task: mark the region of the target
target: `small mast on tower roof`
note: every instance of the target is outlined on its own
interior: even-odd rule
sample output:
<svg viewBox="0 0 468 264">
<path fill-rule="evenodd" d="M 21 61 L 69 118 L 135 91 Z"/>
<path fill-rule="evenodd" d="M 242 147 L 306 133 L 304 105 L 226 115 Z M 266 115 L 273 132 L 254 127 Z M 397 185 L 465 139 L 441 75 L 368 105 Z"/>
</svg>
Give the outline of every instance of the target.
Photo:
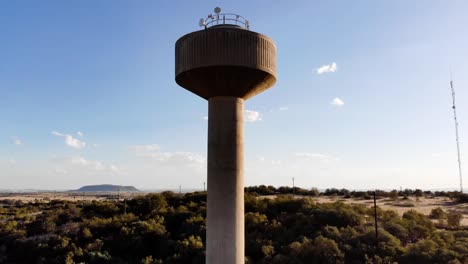
<svg viewBox="0 0 468 264">
<path fill-rule="evenodd" d="M 236 26 L 249 30 L 250 28 L 250 21 L 241 16 L 237 14 L 229 13 L 221 13 L 221 8 L 219 7 L 214 8 L 215 15 L 211 14 L 208 15 L 207 18 L 201 18 L 199 21 L 199 26 L 204 28 L 207 29 L 210 27 L 219 26 Z"/>
</svg>

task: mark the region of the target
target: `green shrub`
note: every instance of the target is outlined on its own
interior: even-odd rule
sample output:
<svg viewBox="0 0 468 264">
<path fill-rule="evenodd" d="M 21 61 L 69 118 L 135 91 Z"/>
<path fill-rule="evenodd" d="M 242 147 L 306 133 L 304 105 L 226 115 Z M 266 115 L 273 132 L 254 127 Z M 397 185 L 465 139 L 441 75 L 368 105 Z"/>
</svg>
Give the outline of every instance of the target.
<svg viewBox="0 0 468 264">
<path fill-rule="evenodd" d="M 463 219 L 463 215 L 459 212 L 452 210 L 448 212 L 447 217 L 447 224 L 449 227 L 453 227 L 456 228 L 460 227 L 461 220 Z"/>
<path fill-rule="evenodd" d="M 443 210 L 442 208 L 438 207 L 433 209 L 432 209 L 429 215 L 430 218 L 433 219 L 441 220 L 442 219 L 446 219 L 447 215 Z"/>
</svg>

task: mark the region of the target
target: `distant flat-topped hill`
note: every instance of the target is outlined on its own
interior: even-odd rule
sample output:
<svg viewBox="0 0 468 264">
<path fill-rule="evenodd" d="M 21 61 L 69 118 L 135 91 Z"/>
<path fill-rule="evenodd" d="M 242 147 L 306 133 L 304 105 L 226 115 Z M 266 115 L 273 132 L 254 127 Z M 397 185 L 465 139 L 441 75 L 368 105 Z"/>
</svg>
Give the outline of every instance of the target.
<svg viewBox="0 0 468 264">
<path fill-rule="evenodd" d="M 82 192 L 114 192 L 118 191 L 125 192 L 138 192 L 140 191 L 133 186 L 123 186 L 117 185 L 103 184 L 101 185 L 92 185 L 84 186 L 78 189 L 77 191 Z"/>
</svg>

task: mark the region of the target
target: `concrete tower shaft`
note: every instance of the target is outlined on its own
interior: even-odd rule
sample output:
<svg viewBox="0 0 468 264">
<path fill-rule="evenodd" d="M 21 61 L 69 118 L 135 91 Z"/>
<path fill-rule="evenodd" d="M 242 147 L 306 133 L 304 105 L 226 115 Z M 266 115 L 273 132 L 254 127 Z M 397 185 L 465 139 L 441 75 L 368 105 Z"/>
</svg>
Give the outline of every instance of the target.
<svg viewBox="0 0 468 264">
<path fill-rule="evenodd" d="M 276 46 L 270 38 L 264 35 L 234 26 L 216 26 L 211 28 L 187 34 L 179 39 L 176 43 L 176 56 L 175 67 L 176 81 L 179 85 L 196 94 L 206 99 L 216 96 L 229 96 L 247 99 L 273 86 L 276 81 Z"/>
<path fill-rule="evenodd" d="M 245 29 L 237 25 L 240 15 L 235 15 L 233 20 L 236 25 L 228 25 L 223 23 L 230 14 L 219 14 L 221 9 L 217 8 L 215 18 L 210 15 L 211 21 L 201 19 L 200 26 L 206 26 L 204 30 L 194 32 L 186 35 L 177 40 L 175 47 L 175 79 L 178 84 L 193 93 L 208 100 L 209 104 L 208 129 L 208 170 L 206 263 L 213 264 L 244 264 L 245 235 L 244 228 L 244 156 L 243 152 L 244 138 L 243 126 L 244 100 L 249 98 L 271 87 L 276 81 L 276 47 L 273 41 L 266 36 L 248 30 L 250 22 L 244 21 Z M 221 20 L 223 25 L 218 25 Z"/>
<path fill-rule="evenodd" d="M 244 173 L 243 169 L 244 157 L 243 149 L 244 141 L 243 120 L 244 100 L 236 97 L 212 97 L 209 101 L 208 140 L 208 179 L 207 210 L 206 259 L 208 264 L 215 264 L 219 263 L 234 264 L 244 263 L 245 234 L 244 229 Z"/>
</svg>

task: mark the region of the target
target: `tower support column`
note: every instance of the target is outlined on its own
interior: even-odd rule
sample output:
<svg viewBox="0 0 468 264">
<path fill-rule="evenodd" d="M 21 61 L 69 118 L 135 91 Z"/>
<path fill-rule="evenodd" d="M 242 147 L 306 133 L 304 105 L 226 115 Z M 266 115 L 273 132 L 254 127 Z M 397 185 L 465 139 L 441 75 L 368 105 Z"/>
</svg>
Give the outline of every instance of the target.
<svg viewBox="0 0 468 264">
<path fill-rule="evenodd" d="M 243 120 L 244 110 L 244 99 L 228 96 L 218 96 L 209 98 L 208 137 L 208 182 L 207 205 L 207 225 L 206 250 L 206 264 L 244 264 L 244 183 L 244 156 L 243 152 L 244 138 Z"/>
</svg>

